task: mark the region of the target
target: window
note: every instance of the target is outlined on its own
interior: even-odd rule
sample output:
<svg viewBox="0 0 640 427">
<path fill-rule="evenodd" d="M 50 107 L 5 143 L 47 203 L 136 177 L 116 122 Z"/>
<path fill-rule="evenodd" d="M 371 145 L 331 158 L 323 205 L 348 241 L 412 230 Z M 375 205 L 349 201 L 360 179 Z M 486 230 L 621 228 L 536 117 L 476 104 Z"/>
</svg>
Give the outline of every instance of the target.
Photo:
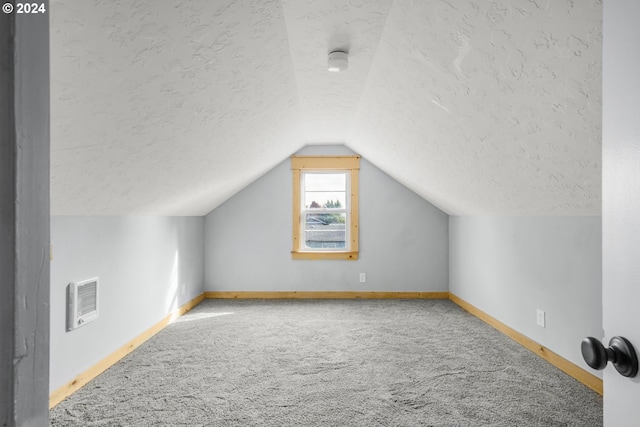
<svg viewBox="0 0 640 427">
<path fill-rule="evenodd" d="M 292 259 L 317 259 L 354 260 L 358 259 L 358 188 L 359 156 L 315 157 L 293 156 L 291 162 L 293 174 L 293 242 Z"/>
</svg>

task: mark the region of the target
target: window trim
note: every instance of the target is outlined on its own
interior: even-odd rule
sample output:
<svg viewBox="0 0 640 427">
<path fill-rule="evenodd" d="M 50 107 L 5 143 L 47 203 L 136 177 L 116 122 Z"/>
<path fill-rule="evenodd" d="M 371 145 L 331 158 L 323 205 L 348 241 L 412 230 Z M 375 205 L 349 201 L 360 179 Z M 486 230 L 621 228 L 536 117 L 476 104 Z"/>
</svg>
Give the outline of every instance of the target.
<svg viewBox="0 0 640 427">
<path fill-rule="evenodd" d="M 293 239 L 292 260 L 357 260 L 359 255 L 358 223 L 359 213 L 358 203 L 360 156 L 353 155 L 351 156 L 291 156 L 291 163 L 293 182 L 293 212 L 292 216 L 293 222 L 292 235 Z M 325 250 L 319 251 L 301 250 L 301 200 L 301 172 L 326 171 L 350 171 L 350 188 L 346 189 L 350 192 L 349 205 L 349 228 L 348 232 L 349 244 L 348 251 L 331 251 Z"/>
</svg>

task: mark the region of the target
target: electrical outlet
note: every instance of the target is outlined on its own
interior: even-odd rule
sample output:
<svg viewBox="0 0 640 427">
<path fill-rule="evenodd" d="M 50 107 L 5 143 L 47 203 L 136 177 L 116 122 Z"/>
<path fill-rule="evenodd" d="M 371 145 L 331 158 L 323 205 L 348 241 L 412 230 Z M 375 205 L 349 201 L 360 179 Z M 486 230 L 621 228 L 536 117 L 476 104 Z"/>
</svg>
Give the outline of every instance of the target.
<svg viewBox="0 0 640 427">
<path fill-rule="evenodd" d="M 537 315 L 537 325 L 544 328 L 546 327 L 546 322 L 545 313 L 543 310 L 537 309 L 536 313 Z"/>
<path fill-rule="evenodd" d="M 360 273 L 359 275 L 359 279 L 360 283 L 365 283 L 366 281 L 366 273 Z"/>
</svg>

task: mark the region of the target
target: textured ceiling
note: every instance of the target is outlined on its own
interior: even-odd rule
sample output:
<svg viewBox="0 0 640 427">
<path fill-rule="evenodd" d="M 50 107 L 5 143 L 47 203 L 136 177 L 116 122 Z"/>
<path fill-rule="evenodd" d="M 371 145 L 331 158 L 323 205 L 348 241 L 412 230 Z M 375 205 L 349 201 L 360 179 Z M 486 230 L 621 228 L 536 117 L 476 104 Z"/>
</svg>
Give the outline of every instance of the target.
<svg viewBox="0 0 640 427">
<path fill-rule="evenodd" d="M 253 0 L 125 1 L 51 0 L 51 176 L 52 214 L 126 214 L 203 215 L 306 144 L 343 143 L 451 215 L 489 214 L 600 214 L 601 185 L 601 0 L 502 0 L 498 1 L 390 0 Z M 326 72 L 327 52 L 336 48 L 349 49 L 349 69 L 341 74 Z"/>
</svg>

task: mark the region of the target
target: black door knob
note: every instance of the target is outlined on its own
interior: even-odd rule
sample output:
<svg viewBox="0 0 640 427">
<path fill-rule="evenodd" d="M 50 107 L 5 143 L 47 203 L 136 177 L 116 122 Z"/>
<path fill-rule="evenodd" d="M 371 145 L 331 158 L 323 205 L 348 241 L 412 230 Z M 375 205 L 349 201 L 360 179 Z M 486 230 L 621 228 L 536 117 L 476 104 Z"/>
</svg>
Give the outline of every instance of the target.
<svg viewBox="0 0 640 427">
<path fill-rule="evenodd" d="M 626 377 L 635 377 L 638 371 L 638 359 L 635 351 L 632 345 L 626 338 L 617 336 L 612 338 L 609 343 L 609 347 L 605 347 L 598 339 L 591 337 L 584 338 L 581 344 L 581 349 L 584 360 L 592 368 L 598 370 L 604 369 L 609 361 L 613 364 L 616 370 L 622 375 Z"/>
</svg>

